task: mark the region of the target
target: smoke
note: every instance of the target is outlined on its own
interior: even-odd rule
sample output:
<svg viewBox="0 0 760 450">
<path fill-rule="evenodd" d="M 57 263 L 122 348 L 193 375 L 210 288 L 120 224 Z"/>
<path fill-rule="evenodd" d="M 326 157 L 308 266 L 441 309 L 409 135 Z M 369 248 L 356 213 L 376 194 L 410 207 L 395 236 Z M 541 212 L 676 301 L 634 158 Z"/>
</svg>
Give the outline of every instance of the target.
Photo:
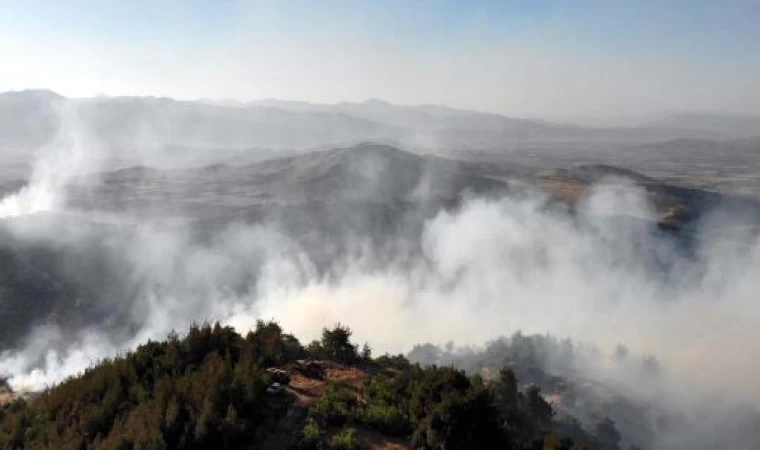
<svg viewBox="0 0 760 450">
<path fill-rule="evenodd" d="M 686 379 L 707 383 L 716 388 L 740 387 L 742 395 L 760 399 L 760 392 L 753 381 L 760 374 L 759 367 L 745 357 L 757 352 L 757 335 L 752 318 L 757 316 L 755 271 L 760 257 L 760 243 L 757 239 L 717 246 L 713 242 L 700 243 L 696 259 L 679 251 L 671 241 L 646 222 L 632 222 L 599 214 L 594 196 L 588 202 L 589 213 L 574 218 L 564 212 L 547 211 L 540 200 L 494 200 L 472 199 L 456 212 L 442 212 L 424 225 L 421 254 L 411 269 L 405 264 L 391 264 L 380 272 L 364 272 L 359 264 L 352 265 L 338 280 L 313 280 L 295 289 L 265 290 L 257 301 L 263 314 L 280 319 L 286 328 L 308 338 L 315 337 L 322 326 L 338 321 L 350 322 L 358 338 L 398 351 L 420 342 L 475 344 L 518 330 L 533 333 L 546 332 L 596 344 L 609 352 L 617 342 L 624 342 L 633 352 L 654 354 Z M 616 193 L 617 188 L 596 187 L 601 200 Z"/>
<path fill-rule="evenodd" d="M 364 253 L 336 263 L 329 276 L 318 269 L 305 248 L 270 225 L 231 224 L 208 241 L 199 243 L 186 228 L 144 224 L 111 238 L 109 257 L 123 264 L 119 269 L 138 290 L 130 309 L 131 320 L 142 327 L 145 336 L 159 337 L 173 328 L 182 329 L 194 320 L 226 319 L 244 329 L 260 317 L 273 317 L 305 339 L 317 337 L 322 326 L 349 319 L 357 337 L 396 352 L 422 341 L 476 344 L 512 331 L 547 332 L 609 347 L 620 341 L 641 353 L 653 353 L 689 374 L 697 367 L 717 383 L 739 382 L 757 396 L 751 380 L 760 373 L 743 358 L 735 358 L 729 349 L 751 350 L 755 306 L 753 270 L 760 254 L 757 240 L 744 243 L 744 251 L 728 254 L 723 245 L 701 244 L 697 261 L 678 254 L 672 243 L 655 232 L 647 222 L 621 222 L 594 209 L 580 219 L 544 209 L 541 200 L 485 200 L 475 198 L 455 212 L 442 212 L 424 225 L 421 255 L 402 255 L 381 269 L 369 269 L 373 258 L 368 245 Z M 13 227 L 27 230 L 25 238 L 36 239 L 49 233 L 61 241 L 67 232 L 68 247 L 85 246 L 92 235 L 77 233 L 51 221 L 30 234 L 28 222 Z M 603 198 L 615 192 L 597 188 Z"/>
<path fill-rule="evenodd" d="M 760 334 L 754 322 L 758 315 L 756 267 L 760 267 L 760 239 L 754 234 L 716 214 L 719 224 L 707 219 L 688 246 L 656 228 L 646 193 L 635 185 L 613 178 L 597 184 L 574 212 L 557 206 L 539 193 L 498 198 L 466 197 L 458 207 L 427 216 L 412 207 L 389 237 L 412 236 L 412 245 L 379 246 L 373 236 L 362 236 L 363 230 L 336 231 L 349 249 L 326 263 L 308 242 L 276 219 L 254 223 L 235 221 L 201 234 L 191 221 L 167 224 L 159 220 L 121 220 L 122 215 L 67 210 L 66 191 L 92 174 L 99 156 L 72 112 L 63 132 L 38 159 L 28 185 L 0 202 L 4 226 L 19 244 L 42 244 L 77 258 L 65 260 L 73 277 L 96 286 L 88 270 L 98 265 L 114 283 L 93 293 L 104 313 L 73 331 L 52 318 L 30 331 L 23 345 L 0 352 L 0 374 L 17 390 L 36 390 L 59 381 L 102 359 L 201 321 L 219 319 L 245 333 L 258 319 L 274 318 L 303 341 L 317 338 L 322 328 L 340 322 L 350 325 L 358 342 L 368 341 L 377 351 L 408 351 L 414 344 L 425 342 L 477 345 L 518 330 L 572 338 L 610 353 L 621 342 L 633 353 L 655 355 L 669 375 L 650 389 L 640 386 L 622 370 L 587 366 L 589 377 L 609 382 L 650 401 L 676 400 L 684 408 L 701 408 L 719 395 L 734 401 L 760 401 L 759 375 Z M 710 424 L 727 417 L 716 412 Z M 325 237 L 324 247 L 335 244 Z"/>
<path fill-rule="evenodd" d="M 54 112 L 60 119 L 58 131 L 53 139 L 40 149 L 33 164 L 33 169 L 28 184 L 16 193 L 5 197 L 0 202 L 0 218 L 11 217 L 42 212 L 59 211 L 65 207 L 66 190 L 75 184 L 86 182 L 89 176 L 95 173 L 102 162 L 102 155 L 93 135 L 79 117 L 77 101 L 70 101 L 51 104 Z"/>
</svg>

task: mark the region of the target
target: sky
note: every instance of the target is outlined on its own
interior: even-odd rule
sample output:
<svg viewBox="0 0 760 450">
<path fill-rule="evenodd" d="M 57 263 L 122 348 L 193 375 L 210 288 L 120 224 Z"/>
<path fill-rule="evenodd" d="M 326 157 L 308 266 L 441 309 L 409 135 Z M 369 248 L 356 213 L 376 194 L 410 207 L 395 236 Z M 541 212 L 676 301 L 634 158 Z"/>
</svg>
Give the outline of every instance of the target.
<svg viewBox="0 0 760 450">
<path fill-rule="evenodd" d="M 0 0 L 0 91 L 45 87 L 74 98 L 101 95 L 151 95 L 190 99 L 203 98 L 247 100 L 270 98 L 328 103 L 379 98 L 401 104 L 439 104 L 527 117 L 623 117 L 682 111 L 760 114 L 760 1 L 756 0 L 608 0 L 479 0 L 282 0 L 192 0 L 70 1 Z"/>
</svg>

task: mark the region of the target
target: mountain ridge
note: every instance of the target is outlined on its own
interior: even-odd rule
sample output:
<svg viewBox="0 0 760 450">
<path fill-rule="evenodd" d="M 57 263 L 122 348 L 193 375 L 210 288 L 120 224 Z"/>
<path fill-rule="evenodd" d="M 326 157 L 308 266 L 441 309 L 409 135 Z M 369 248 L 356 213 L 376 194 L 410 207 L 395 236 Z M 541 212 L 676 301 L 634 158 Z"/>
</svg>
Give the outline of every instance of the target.
<svg viewBox="0 0 760 450">
<path fill-rule="evenodd" d="M 570 142 L 587 142 L 591 145 L 620 145 L 686 137 L 697 138 L 721 137 L 720 131 L 688 130 L 658 126 L 639 127 L 595 128 L 531 119 L 510 117 L 499 114 L 464 110 L 437 105 L 396 105 L 383 101 L 347 102 L 330 105 L 274 100 L 256 101 L 237 104 L 204 100 L 181 100 L 164 97 L 117 97 L 67 98 L 50 91 L 41 90 L 0 93 L 0 118 L 15 125 L 0 130 L 0 142 L 9 147 L 33 148 L 51 139 L 57 129 L 56 112 L 50 104 L 74 104 L 80 118 L 106 148 L 123 148 L 154 146 L 223 147 L 241 149 L 250 147 L 304 149 L 373 140 L 394 141 L 407 147 L 433 150 L 446 149 L 508 148 L 529 143 L 554 146 Z"/>
</svg>

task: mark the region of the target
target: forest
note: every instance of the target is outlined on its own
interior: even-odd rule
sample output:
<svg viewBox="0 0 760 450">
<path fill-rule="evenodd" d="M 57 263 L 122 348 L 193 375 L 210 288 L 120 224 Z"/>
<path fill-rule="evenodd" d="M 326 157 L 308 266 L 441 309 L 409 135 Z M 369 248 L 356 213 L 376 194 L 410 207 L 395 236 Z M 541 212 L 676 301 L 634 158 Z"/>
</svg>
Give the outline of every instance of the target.
<svg viewBox="0 0 760 450">
<path fill-rule="evenodd" d="M 554 410 L 537 385 L 519 387 L 515 369 L 505 366 L 491 376 L 469 375 L 455 367 L 412 363 L 402 355 L 373 356 L 370 346 L 351 343 L 351 329 L 340 324 L 324 329 L 321 338 L 304 346 L 275 322 L 261 322 L 243 337 L 230 327 L 214 324 L 193 325 L 185 335 L 171 333 L 163 342 L 149 342 L 128 353 L 106 359 L 34 397 L 20 397 L 0 408 L 0 449 L 190 449 L 213 448 L 235 449 L 260 448 L 327 449 L 383 448 L 448 449 L 481 448 L 525 449 L 619 449 L 620 435 L 613 421 L 606 417 L 588 432 L 573 419 L 556 420 Z M 310 385 L 317 395 L 310 399 L 307 390 Z"/>
</svg>

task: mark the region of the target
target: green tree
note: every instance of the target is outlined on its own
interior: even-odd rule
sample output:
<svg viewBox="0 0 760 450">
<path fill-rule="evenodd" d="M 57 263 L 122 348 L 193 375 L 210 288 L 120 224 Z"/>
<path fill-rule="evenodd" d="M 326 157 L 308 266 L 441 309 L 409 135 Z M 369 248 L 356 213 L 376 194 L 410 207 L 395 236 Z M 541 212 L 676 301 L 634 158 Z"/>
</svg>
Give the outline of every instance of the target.
<svg viewBox="0 0 760 450">
<path fill-rule="evenodd" d="M 355 345 L 350 342 L 351 330 L 347 327 L 337 323 L 333 329 L 324 328 L 322 333 L 321 344 L 322 349 L 333 359 L 340 362 L 350 364 L 358 361 L 357 349 Z"/>
</svg>

